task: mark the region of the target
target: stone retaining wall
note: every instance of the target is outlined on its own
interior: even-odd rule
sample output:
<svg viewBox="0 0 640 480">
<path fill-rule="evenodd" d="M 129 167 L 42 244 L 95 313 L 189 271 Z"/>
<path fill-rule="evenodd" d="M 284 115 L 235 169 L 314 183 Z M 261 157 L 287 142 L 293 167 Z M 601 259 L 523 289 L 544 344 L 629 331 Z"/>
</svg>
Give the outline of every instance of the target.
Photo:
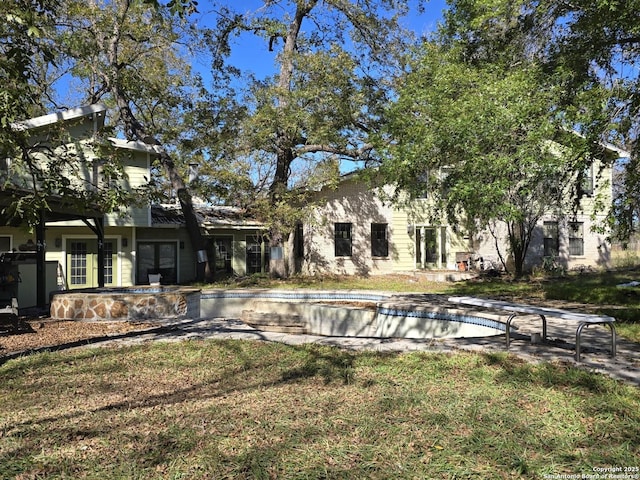
<svg viewBox="0 0 640 480">
<path fill-rule="evenodd" d="M 136 287 L 129 289 L 100 289 L 82 290 L 56 293 L 52 296 L 50 308 L 51 318 L 58 320 L 116 321 L 158 320 L 165 319 L 187 319 L 200 317 L 200 289 L 173 287 Z"/>
</svg>

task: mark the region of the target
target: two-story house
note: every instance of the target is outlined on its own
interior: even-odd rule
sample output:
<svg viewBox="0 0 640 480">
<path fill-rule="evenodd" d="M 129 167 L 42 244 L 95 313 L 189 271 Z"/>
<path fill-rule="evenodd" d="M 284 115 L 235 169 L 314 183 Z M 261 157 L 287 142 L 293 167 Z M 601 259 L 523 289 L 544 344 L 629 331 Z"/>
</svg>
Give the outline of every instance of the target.
<svg viewBox="0 0 640 480">
<path fill-rule="evenodd" d="M 498 222 L 492 227 L 493 233 L 483 231 L 472 237 L 461 234 L 444 220 L 436 221 L 427 206 L 428 199 L 417 199 L 399 204 L 382 200 L 389 197 L 389 186 L 372 187 L 361 171 L 344 175 L 337 188 L 328 188 L 318 193 L 318 205 L 313 216 L 299 224 L 292 242 L 295 270 L 307 274 L 323 273 L 371 275 L 423 271 L 438 272 L 438 278 L 447 278 L 446 272 L 465 270 L 475 268 L 493 268 L 502 269 L 504 260 L 509 265 L 509 252 L 505 225 Z M 569 270 L 585 266 L 600 267 L 609 265 L 610 244 L 605 233 L 595 227 L 601 225 L 606 211 L 596 209 L 596 202 L 612 202 L 612 175 L 611 162 L 602 163 L 596 161 L 585 174 L 583 185 L 584 194 L 577 209 L 571 212 L 551 212 L 540 220 L 534 231 L 525 261 L 526 270 L 541 265 L 546 258 Z M 606 149 L 611 158 L 625 157 L 627 153 L 608 145 Z"/>
<path fill-rule="evenodd" d="M 161 275 L 162 284 L 188 283 L 195 279 L 197 266 L 180 210 L 176 205 L 129 205 L 117 212 L 103 215 L 98 207 L 86 212 L 70 211 L 68 205 L 58 207 L 52 198 L 52 210 L 44 216 L 41 228 L 29 232 L 16 218 L 5 217 L 0 226 L 0 251 L 6 260 L 18 264 L 22 281 L 20 285 L 19 304 L 21 308 L 43 303 L 36 293 L 36 253 L 43 250 L 46 264 L 46 283 L 43 287 L 47 302 L 50 291 L 99 286 L 101 274 L 105 286 L 116 287 L 149 283 L 149 275 Z M 121 180 L 127 189 L 135 189 L 149 181 L 156 154 L 153 148 L 143 143 L 109 137 L 109 150 L 96 152 L 94 139 L 104 126 L 107 109 L 104 105 L 89 105 L 20 122 L 20 128 L 27 131 L 35 141 L 51 138 L 46 132 L 61 129 L 66 133 L 55 137 L 64 140 L 65 145 L 54 145 L 44 150 L 53 154 L 60 149 L 75 151 L 76 162 L 70 180 L 91 189 L 96 184 L 101 165 L 109 161 L 109 151 L 123 159 L 125 176 Z M 199 204 L 197 208 L 203 234 L 207 239 L 209 258 L 216 273 L 241 275 L 261 271 L 265 264 L 264 246 L 261 240 L 261 225 L 237 209 Z M 0 194 L 0 206 L 10 207 L 11 198 L 6 188 Z M 21 180 L 17 178 L 11 182 L 16 189 L 20 186 Z M 103 245 L 101 262 L 99 244 Z"/>
</svg>

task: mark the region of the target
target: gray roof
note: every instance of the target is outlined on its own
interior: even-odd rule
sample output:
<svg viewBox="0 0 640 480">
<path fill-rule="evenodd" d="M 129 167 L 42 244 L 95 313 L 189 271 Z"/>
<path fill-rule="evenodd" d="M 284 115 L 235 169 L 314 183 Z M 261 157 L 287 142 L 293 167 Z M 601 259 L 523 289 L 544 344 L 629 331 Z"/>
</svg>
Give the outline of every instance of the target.
<svg viewBox="0 0 640 480">
<path fill-rule="evenodd" d="M 218 228 L 241 229 L 251 229 L 262 228 L 263 224 L 248 214 L 245 210 L 236 207 L 195 204 L 194 207 L 199 224 L 207 230 Z M 181 226 L 185 225 L 184 216 L 179 204 L 163 204 L 161 205 L 152 205 L 151 209 L 152 221 L 152 226 Z"/>
</svg>

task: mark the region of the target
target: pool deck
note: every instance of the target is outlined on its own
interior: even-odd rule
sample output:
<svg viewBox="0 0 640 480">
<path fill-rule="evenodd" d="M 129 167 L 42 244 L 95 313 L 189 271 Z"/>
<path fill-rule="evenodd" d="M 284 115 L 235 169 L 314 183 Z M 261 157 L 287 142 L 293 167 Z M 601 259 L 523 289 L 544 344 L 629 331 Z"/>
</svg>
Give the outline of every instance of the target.
<svg viewBox="0 0 640 480">
<path fill-rule="evenodd" d="M 505 352 L 505 335 L 475 338 L 427 339 L 344 337 L 269 332 L 255 329 L 237 319 L 212 317 L 199 319 L 161 320 L 162 329 L 146 332 L 124 338 L 104 341 L 99 345 L 136 344 L 154 341 L 177 341 L 199 339 L 236 339 L 282 343 L 295 346 L 313 343 L 353 350 L 366 350 L 384 352 L 401 352 L 418 351 L 451 353 L 457 351 L 468 351 L 482 353 Z M 575 362 L 575 322 L 566 323 L 556 319 L 549 319 L 547 342 L 541 344 L 531 343 L 531 334 L 539 332 L 539 322 L 523 322 L 512 338 L 509 353 L 530 362 L 550 362 L 570 365 L 608 375 L 640 387 L 640 345 L 619 337 L 617 344 L 617 357 L 610 358 L 607 336 L 595 330 L 604 327 L 596 326 L 585 329 L 583 336 L 582 362 Z M 411 296 L 411 302 L 415 301 L 415 296 Z"/>
</svg>

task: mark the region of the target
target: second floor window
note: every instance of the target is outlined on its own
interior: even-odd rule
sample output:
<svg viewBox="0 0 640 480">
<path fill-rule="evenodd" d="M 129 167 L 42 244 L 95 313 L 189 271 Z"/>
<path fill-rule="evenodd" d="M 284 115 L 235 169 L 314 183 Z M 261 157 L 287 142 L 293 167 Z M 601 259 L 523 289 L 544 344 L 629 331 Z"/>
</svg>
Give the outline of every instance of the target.
<svg viewBox="0 0 640 480">
<path fill-rule="evenodd" d="M 588 196 L 593 195 L 594 191 L 594 185 L 593 164 L 584 169 L 581 184 L 581 189 L 582 193 Z"/>
<path fill-rule="evenodd" d="M 335 243 L 335 256 L 352 256 L 352 223 L 335 223 L 335 231 L 334 235 Z"/>
<path fill-rule="evenodd" d="M 574 222 L 569 224 L 569 254 L 572 256 L 584 256 L 584 224 L 581 222 Z"/>
<path fill-rule="evenodd" d="M 544 256 L 549 257 L 556 257 L 559 253 L 558 225 L 558 222 L 552 221 L 545 221 L 543 226 L 544 238 Z"/>
<path fill-rule="evenodd" d="M 371 255 L 374 257 L 384 257 L 388 256 L 388 248 L 387 225 L 386 223 L 371 223 Z"/>
</svg>

